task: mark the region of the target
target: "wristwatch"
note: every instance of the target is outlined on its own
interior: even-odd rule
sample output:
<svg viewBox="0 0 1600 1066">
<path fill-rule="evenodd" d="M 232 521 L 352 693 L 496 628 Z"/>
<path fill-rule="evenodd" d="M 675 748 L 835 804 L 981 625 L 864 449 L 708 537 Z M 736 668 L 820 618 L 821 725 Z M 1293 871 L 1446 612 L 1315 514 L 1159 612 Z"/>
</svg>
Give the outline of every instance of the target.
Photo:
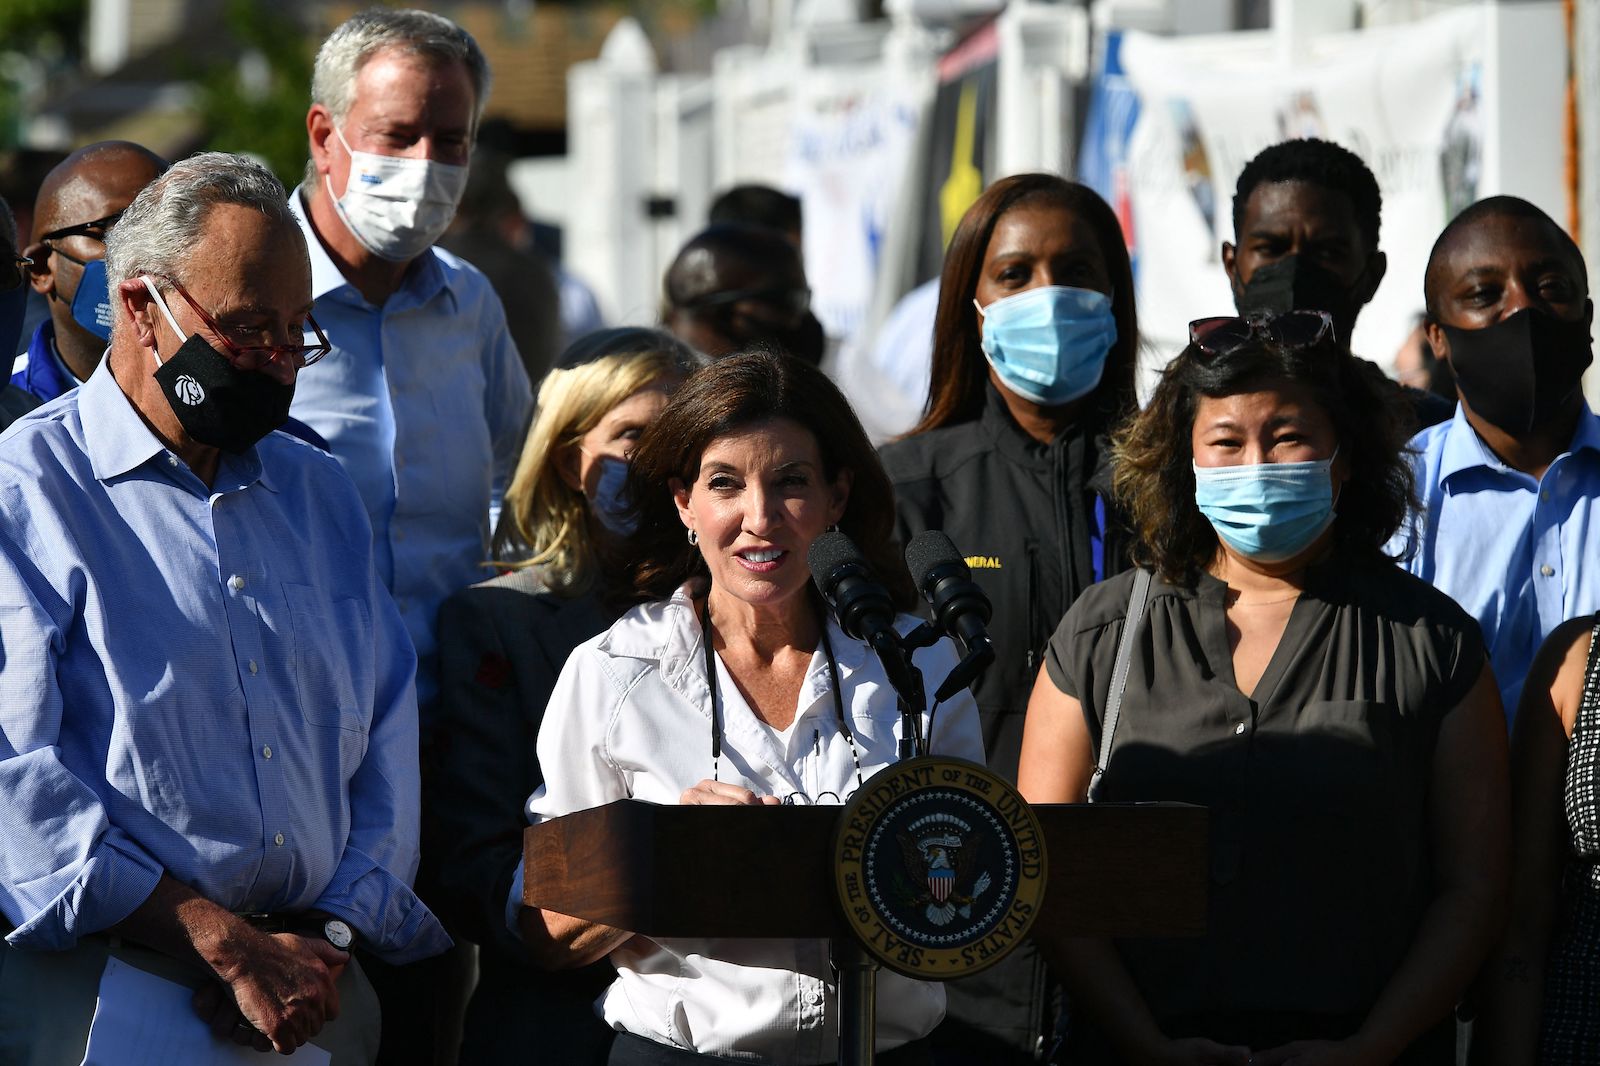
<svg viewBox="0 0 1600 1066">
<path fill-rule="evenodd" d="M 320 935 L 331 945 L 341 950 L 348 951 L 352 948 L 355 939 L 353 931 L 347 923 L 337 918 L 328 918 L 321 924 Z"/>
</svg>

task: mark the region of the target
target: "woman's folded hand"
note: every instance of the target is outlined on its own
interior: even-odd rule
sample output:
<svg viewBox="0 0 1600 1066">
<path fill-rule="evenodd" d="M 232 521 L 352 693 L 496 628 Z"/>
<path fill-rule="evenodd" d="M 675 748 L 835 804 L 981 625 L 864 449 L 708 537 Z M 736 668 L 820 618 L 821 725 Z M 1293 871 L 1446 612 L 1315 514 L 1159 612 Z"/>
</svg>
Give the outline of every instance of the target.
<svg viewBox="0 0 1600 1066">
<path fill-rule="evenodd" d="M 688 805 L 780 805 L 778 797 L 770 795 L 758 795 L 745 786 L 704 779 L 682 793 L 679 804 Z"/>
</svg>

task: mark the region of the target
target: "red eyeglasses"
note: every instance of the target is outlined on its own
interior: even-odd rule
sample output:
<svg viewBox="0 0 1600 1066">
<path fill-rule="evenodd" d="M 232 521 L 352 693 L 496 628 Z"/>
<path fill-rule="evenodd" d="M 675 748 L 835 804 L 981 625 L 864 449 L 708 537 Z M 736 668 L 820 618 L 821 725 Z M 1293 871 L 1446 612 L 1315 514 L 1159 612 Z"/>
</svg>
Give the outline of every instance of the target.
<svg viewBox="0 0 1600 1066">
<path fill-rule="evenodd" d="M 1308 309 L 1290 311 L 1276 315 L 1257 313 L 1246 316 L 1227 316 L 1204 318 L 1191 321 L 1189 328 L 1190 343 L 1206 355 L 1214 357 L 1229 355 L 1251 341 L 1258 339 L 1277 346 L 1290 349 L 1308 348 L 1336 335 L 1332 318 L 1328 312 Z"/>
<path fill-rule="evenodd" d="M 236 342 L 187 292 L 175 279 L 167 278 L 168 282 L 184 299 L 209 330 L 222 344 L 231 363 L 239 369 L 269 372 L 286 380 L 290 375 L 284 371 L 299 369 L 312 364 L 331 352 L 331 345 L 313 317 L 308 313 L 302 326 L 302 338 L 311 334 L 317 339 L 315 344 L 266 345 Z"/>
</svg>

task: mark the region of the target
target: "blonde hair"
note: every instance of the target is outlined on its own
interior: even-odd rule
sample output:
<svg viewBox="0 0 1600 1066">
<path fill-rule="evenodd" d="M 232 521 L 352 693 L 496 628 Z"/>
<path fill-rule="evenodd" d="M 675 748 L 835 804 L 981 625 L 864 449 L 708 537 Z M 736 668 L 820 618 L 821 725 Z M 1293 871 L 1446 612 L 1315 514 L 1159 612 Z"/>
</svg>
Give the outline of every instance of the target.
<svg viewBox="0 0 1600 1066">
<path fill-rule="evenodd" d="M 493 546 L 497 565 L 515 568 L 538 567 L 546 587 L 560 595 L 578 596 L 588 589 L 595 579 L 596 551 L 591 536 L 586 496 L 563 481 L 558 466 L 568 448 L 572 448 L 614 408 L 642 389 L 684 376 L 685 369 L 678 354 L 664 349 L 610 354 L 568 369 L 551 369 L 539 389 L 536 412 L 514 475 L 506 492 Z"/>
</svg>

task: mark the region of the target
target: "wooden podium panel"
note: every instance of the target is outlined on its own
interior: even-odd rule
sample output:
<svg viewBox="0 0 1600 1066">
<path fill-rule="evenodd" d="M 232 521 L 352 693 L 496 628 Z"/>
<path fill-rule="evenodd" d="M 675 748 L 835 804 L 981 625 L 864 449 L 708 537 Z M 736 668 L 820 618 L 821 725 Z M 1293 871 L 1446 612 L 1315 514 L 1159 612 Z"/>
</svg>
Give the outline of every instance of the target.
<svg viewBox="0 0 1600 1066">
<path fill-rule="evenodd" d="M 833 885 L 833 840 L 842 808 L 834 806 L 748 807 L 671 806 L 624 800 L 529 827 L 524 834 L 524 903 L 654 937 L 730 937 L 825 938 L 849 936 Z M 1046 838 L 1048 870 L 1045 903 L 1033 935 L 1182 936 L 1204 932 L 1208 866 L 1206 809 L 1180 804 L 1035 805 Z"/>
</svg>

